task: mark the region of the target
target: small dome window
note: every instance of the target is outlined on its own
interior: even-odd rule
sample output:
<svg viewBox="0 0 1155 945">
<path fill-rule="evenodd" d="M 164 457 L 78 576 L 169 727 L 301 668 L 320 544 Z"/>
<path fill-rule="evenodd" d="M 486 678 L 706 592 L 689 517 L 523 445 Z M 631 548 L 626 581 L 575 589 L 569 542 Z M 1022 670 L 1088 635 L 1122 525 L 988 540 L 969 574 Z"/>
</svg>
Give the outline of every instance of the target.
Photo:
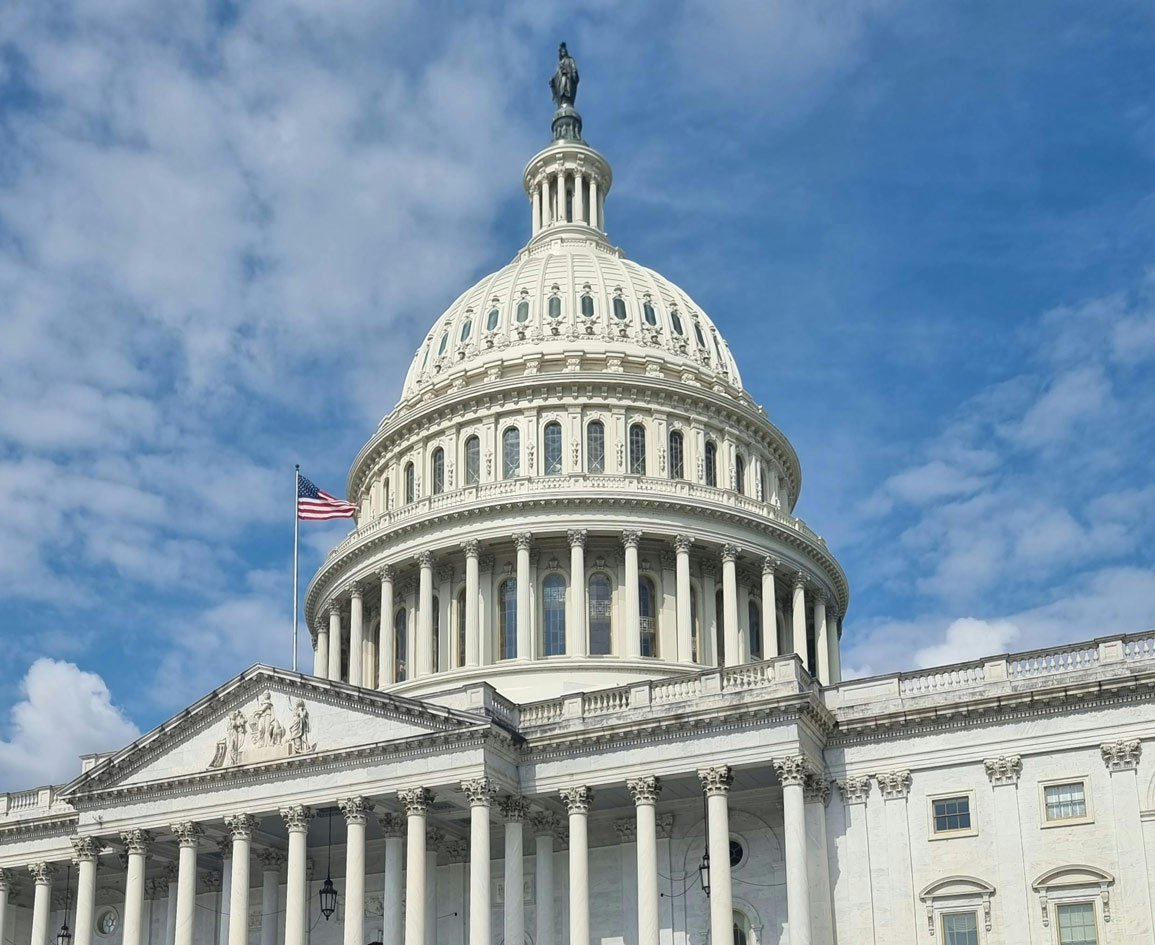
<svg viewBox="0 0 1155 945">
<path fill-rule="evenodd" d="M 703 348 L 707 348 L 707 344 L 699 323 L 695 319 L 694 326 L 695 335 L 699 345 Z"/>
<path fill-rule="evenodd" d="M 714 346 L 720 362 L 724 362 L 725 360 L 717 333 L 713 335 Z"/>
<path fill-rule="evenodd" d="M 621 320 L 625 320 L 627 316 L 626 307 L 624 299 L 619 296 L 615 296 L 612 303 L 613 307 L 613 313 L 615 318 Z"/>
<path fill-rule="evenodd" d="M 429 359 L 432 351 L 432 345 L 430 345 L 426 348 L 424 357 L 422 363 L 422 371 L 428 366 Z"/>
<path fill-rule="evenodd" d="M 472 331 L 472 319 L 466 319 L 462 326 L 459 338 L 460 342 L 464 343 L 470 338 Z"/>
<path fill-rule="evenodd" d="M 653 305 L 647 300 L 643 305 L 643 316 L 646 323 L 651 326 L 657 326 L 657 316 Z"/>
<path fill-rule="evenodd" d="M 548 314 L 551 319 L 556 319 L 561 317 L 561 301 L 559 297 L 555 295 L 549 298 L 548 303 Z"/>
<path fill-rule="evenodd" d="M 486 331 L 494 331 L 498 325 L 500 317 L 500 313 L 498 308 L 494 307 L 489 312 L 487 316 L 486 327 Z"/>
<path fill-rule="evenodd" d="M 516 308 L 516 321 L 519 323 L 525 323 L 529 318 L 529 302 L 523 298 L 518 304 Z"/>
<path fill-rule="evenodd" d="M 589 318 L 594 317 L 594 305 L 592 296 L 586 294 L 581 295 L 580 308 L 582 316 Z"/>
<path fill-rule="evenodd" d="M 437 353 L 439 357 L 444 354 L 448 345 L 449 335 L 448 331 L 444 331 L 441 336 Z"/>
<path fill-rule="evenodd" d="M 683 337 L 685 333 L 683 323 L 676 309 L 670 311 L 670 315 L 673 328 L 676 334 Z"/>
</svg>

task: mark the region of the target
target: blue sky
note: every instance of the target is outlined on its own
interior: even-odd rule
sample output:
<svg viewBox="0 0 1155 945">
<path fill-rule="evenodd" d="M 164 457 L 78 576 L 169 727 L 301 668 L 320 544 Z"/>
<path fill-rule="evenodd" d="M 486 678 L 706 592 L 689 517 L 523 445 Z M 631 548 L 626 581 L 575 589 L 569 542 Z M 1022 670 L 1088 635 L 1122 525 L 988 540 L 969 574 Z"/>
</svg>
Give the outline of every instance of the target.
<svg viewBox="0 0 1155 945">
<path fill-rule="evenodd" d="M 73 776 L 78 752 L 118 747 L 254 661 L 288 662 L 293 461 L 324 487 L 340 490 L 354 453 L 395 401 L 408 359 L 430 324 L 466 285 L 508 261 L 528 235 L 521 167 L 548 138 L 548 79 L 562 38 L 579 60 L 586 137 L 616 169 L 606 215 L 612 240 L 683 286 L 712 316 L 739 355 L 747 386 L 798 448 L 805 475 L 799 513 L 828 539 L 852 579 L 843 660 L 856 673 L 883 672 L 1154 627 L 1155 437 L 1155 7 L 1143 2 L 916 3 L 912 0 L 623 3 L 484 2 L 21 0 L 0 6 L 0 620 L 7 658 L 0 664 L 0 790 Z M 306 577 L 342 529 L 316 526 L 303 532 Z"/>
</svg>

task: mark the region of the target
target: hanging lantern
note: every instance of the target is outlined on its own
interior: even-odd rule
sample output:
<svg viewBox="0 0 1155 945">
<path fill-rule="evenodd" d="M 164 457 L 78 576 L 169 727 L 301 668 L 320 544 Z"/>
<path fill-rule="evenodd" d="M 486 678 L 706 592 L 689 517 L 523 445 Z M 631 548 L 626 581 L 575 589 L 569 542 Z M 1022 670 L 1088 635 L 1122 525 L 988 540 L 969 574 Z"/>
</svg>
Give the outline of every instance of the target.
<svg viewBox="0 0 1155 945">
<path fill-rule="evenodd" d="M 699 876 L 702 889 L 705 895 L 709 898 L 710 892 L 710 860 L 708 850 L 703 856 L 698 868 Z"/>
<path fill-rule="evenodd" d="M 73 935 L 69 927 L 68 921 L 68 917 L 70 909 L 70 878 L 71 864 L 69 864 L 65 887 L 65 914 L 64 921 L 56 937 L 56 941 L 57 945 L 71 945 L 73 939 Z"/>
<path fill-rule="evenodd" d="M 329 920 L 336 910 L 338 893 L 331 879 L 331 857 L 332 821 L 335 811 L 331 809 L 329 813 L 329 821 L 327 850 L 328 862 L 325 880 L 318 894 L 321 913 L 325 920 Z"/>
</svg>

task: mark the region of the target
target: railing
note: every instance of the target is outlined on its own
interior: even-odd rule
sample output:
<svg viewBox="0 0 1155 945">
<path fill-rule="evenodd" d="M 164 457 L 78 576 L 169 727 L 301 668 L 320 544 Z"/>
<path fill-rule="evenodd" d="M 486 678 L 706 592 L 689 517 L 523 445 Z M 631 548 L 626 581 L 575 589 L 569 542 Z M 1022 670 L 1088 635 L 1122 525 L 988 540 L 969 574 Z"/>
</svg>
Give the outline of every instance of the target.
<svg viewBox="0 0 1155 945">
<path fill-rule="evenodd" d="M 651 701 L 656 704 L 685 701 L 698 697 L 702 692 L 702 685 L 700 677 L 692 676 L 688 677 L 676 677 L 669 679 L 656 681 L 651 684 Z"/>
<path fill-rule="evenodd" d="M 983 683 L 985 679 L 984 668 L 980 664 L 942 671 L 910 675 L 902 673 L 899 677 L 899 692 L 903 695 L 920 695 L 926 693 L 964 688 Z"/>
<path fill-rule="evenodd" d="M 773 681 L 773 665 L 765 663 L 756 663 L 723 669 L 721 681 L 723 690 L 742 690 L 758 688 Z"/>
<path fill-rule="evenodd" d="M 547 724 L 561 720 L 564 715 L 564 703 L 560 698 L 543 702 L 531 703 L 522 708 L 520 715 L 522 725 Z"/>
<path fill-rule="evenodd" d="M 1125 660 L 1135 660 L 1155 658 L 1155 634 L 1132 637 L 1125 640 L 1123 646 Z"/>
<path fill-rule="evenodd" d="M 39 803 L 39 790 L 27 791 L 9 794 L 8 810 L 11 812 L 33 809 L 37 807 Z"/>
<path fill-rule="evenodd" d="M 619 688 L 615 689 L 601 690 L 583 694 L 582 705 L 582 712 L 583 716 L 607 714 L 624 710 L 630 708 L 630 693 L 628 689 Z"/>
<path fill-rule="evenodd" d="M 1037 652 L 1011 658 L 1008 663 L 1007 674 L 1011 679 L 1053 675 L 1091 667 L 1100 661 L 1100 647 L 1094 644 L 1090 645 L 1083 644 L 1075 647 L 1055 651 Z"/>
</svg>

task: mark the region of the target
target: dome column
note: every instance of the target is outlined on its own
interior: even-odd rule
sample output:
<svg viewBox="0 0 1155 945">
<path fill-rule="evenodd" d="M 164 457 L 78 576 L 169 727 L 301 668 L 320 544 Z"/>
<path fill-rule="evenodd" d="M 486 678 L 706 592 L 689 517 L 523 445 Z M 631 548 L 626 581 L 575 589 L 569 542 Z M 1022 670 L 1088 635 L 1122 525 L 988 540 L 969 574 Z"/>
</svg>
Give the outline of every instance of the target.
<svg viewBox="0 0 1155 945">
<path fill-rule="evenodd" d="M 720 655 L 719 664 L 726 666 L 738 665 L 741 661 L 739 649 L 739 612 L 737 594 L 736 561 L 739 550 L 735 545 L 728 544 L 723 546 L 721 553 L 723 584 L 723 601 L 724 653 Z"/>
<path fill-rule="evenodd" d="M 532 235 L 536 235 L 540 231 L 542 224 L 541 193 L 540 183 L 534 190 L 530 197 L 532 208 Z"/>
<path fill-rule="evenodd" d="M 768 556 L 763 559 L 762 567 L 763 649 L 763 659 L 770 659 L 779 655 L 778 645 L 776 591 L 775 578 L 775 570 L 779 563 L 775 558 Z"/>
<path fill-rule="evenodd" d="M 363 598 L 363 592 L 361 584 L 354 581 L 349 587 L 350 599 L 350 648 L 348 682 L 352 685 L 359 686 L 363 684 L 364 617 Z"/>
<path fill-rule="evenodd" d="M 584 178 L 582 165 L 579 163 L 574 172 L 574 207 L 573 212 L 574 222 L 579 223 L 585 222 L 584 194 Z"/>
<path fill-rule="evenodd" d="M 642 533 L 633 529 L 622 532 L 622 539 L 625 555 L 625 595 L 626 617 L 625 623 L 626 635 L 624 654 L 626 658 L 636 659 L 640 657 L 639 575 L 638 554 L 638 546 Z"/>
<path fill-rule="evenodd" d="M 690 550 L 694 540 L 690 536 L 678 535 L 674 540 L 676 555 L 676 608 L 677 630 L 677 656 L 679 661 L 689 663 L 693 661 L 690 567 Z"/>
<path fill-rule="evenodd" d="M 335 596 L 329 603 L 329 621 L 327 671 L 326 678 L 333 681 L 340 681 L 341 675 L 342 627 L 340 601 Z"/>
<path fill-rule="evenodd" d="M 464 542 L 461 546 L 465 553 L 466 566 L 465 579 L 465 616 L 464 621 L 465 643 L 465 663 L 467 667 L 476 667 L 480 664 L 479 600 L 479 566 L 480 544 L 476 539 Z"/>
<path fill-rule="evenodd" d="M 831 681 L 830 672 L 828 632 L 826 613 L 826 599 L 823 592 L 819 591 L 814 594 L 813 610 L 814 620 L 817 677 L 820 684 L 829 685 Z"/>
<path fill-rule="evenodd" d="M 516 622 L 517 651 L 516 659 L 533 659 L 533 626 L 531 610 L 530 550 L 532 543 L 532 535 L 526 532 L 513 535 L 517 550 L 516 581 L 517 607 Z"/>
<path fill-rule="evenodd" d="M 378 663 L 377 686 L 382 689 L 396 682 L 396 643 L 394 625 L 394 571 L 391 565 L 384 565 L 377 572 L 380 584 L 380 608 L 381 612 L 377 651 Z"/>
<path fill-rule="evenodd" d="M 328 669 L 329 629 L 327 624 L 322 621 L 315 624 L 314 659 L 314 670 L 313 675 L 319 678 L 326 679 L 328 675 Z"/>
<path fill-rule="evenodd" d="M 587 636 L 584 626 L 585 571 L 584 558 L 584 548 L 587 537 L 587 529 L 571 529 L 566 533 L 570 546 L 570 593 L 568 601 L 569 609 L 566 625 L 566 655 L 582 657 L 587 656 Z"/>
<path fill-rule="evenodd" d="M 424 552 L 417 557 L 420 569 L 417 615 L 417 632 L 414 676 L 419 677 L 431 674 L 433 670 L 433 553 Z"/>
<path fill-rule="evenodd" d="M 808 672 L 810 663 L 806 627 L 806 606 L 805 597 L 806 575 L 800 571 L 795 576 L 793 588 L 792 617 L 793 652 L 797 654 L 802 661 L 804 667 Z"/>
</svg>

